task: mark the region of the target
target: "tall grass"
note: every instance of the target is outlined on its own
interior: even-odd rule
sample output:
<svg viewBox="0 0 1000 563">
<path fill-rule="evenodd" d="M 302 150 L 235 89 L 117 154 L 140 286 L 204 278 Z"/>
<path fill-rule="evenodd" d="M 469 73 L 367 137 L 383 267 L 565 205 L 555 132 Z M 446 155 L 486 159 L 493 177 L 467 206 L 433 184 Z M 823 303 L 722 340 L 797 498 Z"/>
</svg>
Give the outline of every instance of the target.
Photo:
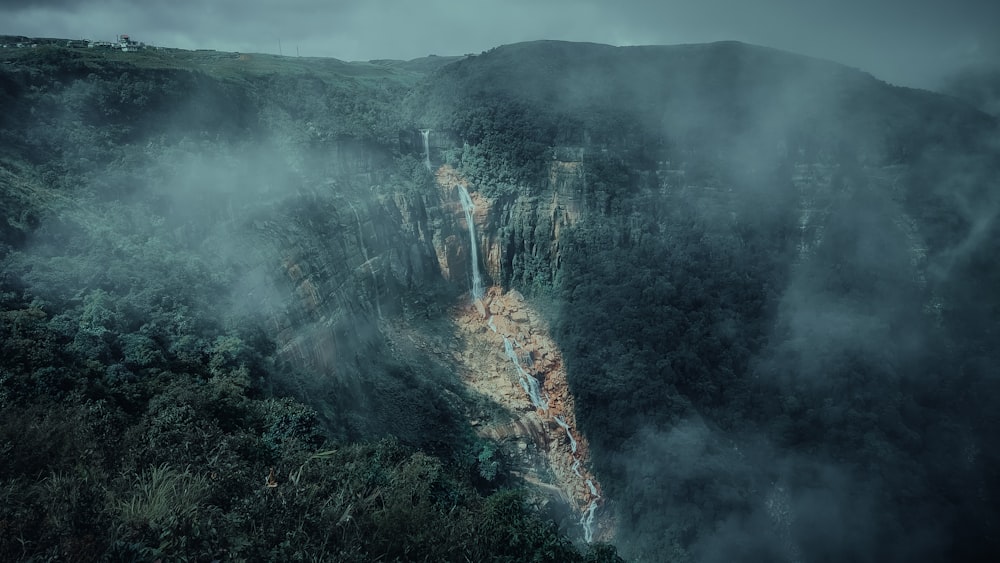
<svg viewBox="0 0 1000 563">
<path fill-rule="evenodd" d="M 118 514 L 120 523 L 136 526 L 148 526 L 158 531 L 163 531 L 189 523 L 196 517 L 200 504 L 206 499 L 210 485 L 204 477 L 192 474 L 187 467 L 182 471 L 164 464 L 144 471 L 135 477 L 130 496 L 113 502 L 113 510 Z"/>
</svg>

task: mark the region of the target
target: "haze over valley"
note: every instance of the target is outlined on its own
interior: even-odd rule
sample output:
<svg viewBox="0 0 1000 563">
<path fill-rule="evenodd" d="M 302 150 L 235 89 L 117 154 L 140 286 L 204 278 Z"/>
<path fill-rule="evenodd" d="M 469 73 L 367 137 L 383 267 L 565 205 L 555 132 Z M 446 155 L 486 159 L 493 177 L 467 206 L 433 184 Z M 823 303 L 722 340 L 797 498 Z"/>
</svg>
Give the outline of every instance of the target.
<svg viewBox="0 0 1000 563">
<path fill-rule="evenodd" d="M 0 64 L 0 450 L 7 461 L 0 501 L 0 558 L 5 560 L 644 561 L 993 561 L 997 555 L 1000 322 L 1000 98 L 989 40 L 960 64 L 904 70 L 889 81 L 871 69 L 737 40 L 645 45 L 548 40 L 513 42 L 473 53 L 357 62 L 282 52 L 175 49 L 139 33 L 108 44 L 2 28 Z M 930 39 L 949 45 L 966 23 L 955 18 Z M 51 14 L 77 14 L 79 5 L 50 2 Z M 40 7 L 4 8 L 24 22 Z M 580 22 L 605 9 L 585 1 Z M 869 67 L 893 67 L 888 54 Z"/>
</svg>

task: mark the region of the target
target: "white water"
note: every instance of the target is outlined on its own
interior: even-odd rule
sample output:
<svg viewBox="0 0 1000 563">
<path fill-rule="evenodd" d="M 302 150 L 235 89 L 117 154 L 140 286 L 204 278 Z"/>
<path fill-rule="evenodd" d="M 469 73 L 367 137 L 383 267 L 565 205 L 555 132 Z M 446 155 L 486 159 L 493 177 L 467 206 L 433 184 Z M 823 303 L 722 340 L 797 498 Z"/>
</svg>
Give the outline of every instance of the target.
<svg viewBox="0 0 1000 563">
<path fill-rule="evenodd" d="M 554 417 L 555 422 L 564 429 L 569 439 L 572 453 L 576 454 L 578 445 L 571 432 L 568 424 L 559 417 Z"/>
<path fill-rule="evenodd" d="M 518 376 L 519 383 L 527 394 L 533 405 L 543 411 L 548 409 L 548 404 L 546 400 L 542 398 L 541 391 L 538 381 L 524 370 L 510 340 L 505 335 L 503 337 L 505 352 L 507 356 L 515 366 Z"/>
<path fill-rule="evenodd" d="M 467 223 L 470 237 L 470 248 L 472 267 L 472 293 L 473 301 L 478 301 L 482 299 L 484 294 L 484 290 L 482 278 L 480 274 L 478 260 L 478 253 L 475 234 L 475 228 L 472 213 L 474 209 L 474 205 L 468 192 L 465 187 L 460 185 L 459 188 L 459 194 Z"/>
<path fill-rule="evenodd" d="M 422 137 L 425 160 L 425 166 L 430 172 L 432 169 L 432 165 L 430 160 L 429 151 L 429 137 L 430 129 L 421 129 L 420 132 Z"/>
<path fill-rule="evenodd" d="M 580 523 L 584 530 L 585 541 L 588 543 L 592 542 L 593 538 L 593 526 L 594 514 L 597 508 L 597 501 L 595 498 L 590 504 L 581 518 Z"/>
<path fill-rule="evenodd" d="M 358 212 L 352 203 L 348 202 L 356 218 L 358 229 L 358 240 L 365 260 L 371 272 L 373 281 L 373 287 L 375 294 L 374 299 L 379 319 L 383 319 L 378 294 L 378 280 L 375 271 L 374 266 L 370 263 L 370 259 L 364 242 L 362 226 Z"/>
<path fill-rule="evenodd" d="M 515 350 L 515 346 L 524 349 L 521 344 L 502 334 L 505 354 L 514 365 L 519 383 L 535 408 L 548 412 L 548 395 L 541 388 L 538 380 L 524 369 L 520 358 Z M 474 204 L 466 188 L 460 185 L 459 194 L 469 231 L 472 268 L 472 300 L 484 315 L 481 303 L 484 295 L 483 281 L 479 270 L 478 255 L 473 217 Z M 593 541 L 594 531 L 594 519 L 600 497 L 596 487 L 591 479 L 586 479 L 585 483 L 593 499 L 581 516 L 580 524 L 584 532 L 585 541 L 589 543 Z M 559 417 L 553 417 L 557 424 L 564 429 L 567 435 L 574 460 L 572 470 L 580 479 L 585 477 L 580 471 L 581 461 L 576 457 L 578 444 L 573 435 L 569 424 Z M 421 130 L 424 142 L 425 154 L 425 165 L 431 170 L 429 155 L 428 130 Z M 499 332 L 492 316 L 487 319 L 487 327 L 495 333 Z"/>
</svg>

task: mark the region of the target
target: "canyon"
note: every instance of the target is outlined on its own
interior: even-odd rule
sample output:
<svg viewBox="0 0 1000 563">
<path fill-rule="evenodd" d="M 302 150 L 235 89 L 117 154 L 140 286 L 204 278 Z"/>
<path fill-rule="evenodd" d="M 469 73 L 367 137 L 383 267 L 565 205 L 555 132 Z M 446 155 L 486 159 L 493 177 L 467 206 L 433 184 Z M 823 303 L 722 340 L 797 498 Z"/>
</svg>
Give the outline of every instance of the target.
<svg viewBox="0 0 1000 563">
<path fill-rule="evenodd" d="M 0 153 L 3 327 L 12 345 L 0 401 L 48 396 L 92 401 L 81 416 L 117 413 L 93 428 L 130 428 L 107 444 L 130 443 L 125 461 L 110 451 L 100 471 L 117 476 L 121 462 L 140 480 L 167 466 L 206 468 L 234 458 L 213 499 L 206 518 L 225 510 L 234 530 L 297 516 L 270 517 L 297 499 L 302 523 L 341 500 L 312 545 L 325 546 L 331 530 L 350 538 L 359 505 L 371 508 L 370 536 L 429 542 L 421 516 L 464 514 L 452 536 L 433 536 L 443 547 L 501 529 L 543 545 L 616 543 L 623 554 L 641 560 L 914 560 L 916 550 L 956 561 L 992 545 L 992 453 L 996 316 L 997 120 L 957 100 L 891 85 L 834 63 L 732 42 L 668 47 L 621 47 L 540 41 L 447 60 L 335 62 L 200 58 L 196 54 L 138 54 L 135 62 L 56 48 L 21 54 L 0 69 Z M 357 451 L 341 465 L 357 471 L 358 486 L 332 483 L 306 499 L 322 472 L 310 470 L 339 451 Z M 525 513 L 559 523 L 558 541 L 536 522 L 525 532 Z M 247 486 L 259 474 L 277 483 L 270 498 Z M 231 446 L 230 435 L 245 427 L 254 430 Z M 416 496 L 389 494 L 399 482 Z M 121 507 L 96 493 L 95 505 Z M 918 547 L 905 536 L 923 530 Z"/>
<path fill-rule="evenodd" d="M 390 349 L 403 340 L 405 345 L 395 352 L 406 357 L 413 348 L 436 359 L 476 395 L 487 399 L 492 407 L 475 410 L 475 403 L 461 407 L 477 434 L 500 445 L 514 476 L 539 493 L 555 514 L 575 514 L 585 542 L 613 540 L 613 518 L 599 508 L 604 502 L 598 480 L 592 473 L 587 439 L 577 430 L 576 413 L 561 353 L 550 334 L 547 322 L 516 289 L 505 290 L 501 285 L 484 286 L 479 261 L 478 244 L 487 249 L 482 259 L 489 279 L 502 279 L 503 242 L 498 235 L 496 202 L 479 195 L 453 167 L 445 164 L 432 171 L 436 189 L 434 197 L 420 200 L 439 217 L 436 221 L 454 230 L 429 235 L 441 280 L 469 289 L 466 303 L 453 305 L 441 311 L 449 323 L 420 323 L 384 319 L 380 313 L 365 312 L 350 319 L 355 331 L 360 323 L 368 323 L 389 342 Z M 298 296 L 299 317 L 272 320 L 290 329 L 278 332 L 283 356 L 299 365 L 327 372 L 337 379 L 337 331 L 302 330 L 304 318 L 329 326 L 329 316 L 324 310 L 332 304 L 321 298 L 312 276 L 304 275 L 302 262 L 286 261 L 283 267 Z M 388 275 L 385 255 L 370 255 L 365 248 L 377 246 L 377 241 L 367 241 L 355 204 L 347 204 L 358 224 L 355 281 L 370 289 L 372 298 L 378 295 L 378 278 Z M 557 199 L 575 186 L 563 179 L 567 162 L 553 165 L 554 193 L 550 209 L 539 209 L 539 215 L 554 220 L 553 232 L 565 227 L 572 216 L 561 208 Z M 558 249 L 558 236 L 544 242 Z M 407 209 L 400 217 L 414 217 L 414 209 Z M 404 229 L 418 231 L 424 227 L 404 224 Z M 399 197 L 385 200 L 386 204 L 397 206 Z M 382 309 L 376 297 L 373 309 Z"/>
</svg>

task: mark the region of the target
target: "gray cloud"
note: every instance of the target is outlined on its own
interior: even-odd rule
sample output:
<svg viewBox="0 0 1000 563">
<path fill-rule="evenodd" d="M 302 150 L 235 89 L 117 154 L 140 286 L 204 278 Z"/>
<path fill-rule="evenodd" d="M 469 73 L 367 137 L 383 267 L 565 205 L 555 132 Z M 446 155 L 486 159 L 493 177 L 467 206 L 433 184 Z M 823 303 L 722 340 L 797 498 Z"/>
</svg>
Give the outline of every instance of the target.
<svg viewBox="0 0 1000 563">
<path fill-rule="evenodd" d="M 646 492 L 636 506 L 623 510 L 629 525 L 621 527 L 620 549 L 624 555 L 639 558 L 651 552 L 666 558 L 707 562 L 758 561 L 916 561 L 941 559 L 944 527 L 951 515 L 918 512 L 911 514 L 898 513 L 885 491 L 892 488 L 877 474 L 868 474 L 819 454 L 781 450 L 761 435 L 727 433 L 697 420 L 683 420 L 670 430 L 658 431 L 647 428 L 639 432 L 616 462 L 626 467 L 630 485 Z"/>
<path fill-rule="evenodd" d="M 948 70 L 968 63 L 999 60 L 1000 42 L 995 31 L 1000 25 L 1000 3 L 987 0 L 883 0 L 879 2 L 856 0 L 761 0 L 743 3 L 723 0 L 624 0 L 616 2 L 593 0 L 551 0 L 544 2 L 479 0 L 457 3 L 452 1 L 356 0 L 296 0 L 281 2 L 223 0 L 209 3 L 190 0 L 153 0 L 146 2 L 61 0 L 12 0 L 0 7 L 0 33 L 35 36 L 108 37 L 127 32 L 150 43 L 185 48 L 211 48 L 236 51 L 277 52 L 280 39 L 284 53 L 331 57 L 349 60 L 380 58 L 412 58 L 433 54 L 459 54 L 482 51 L 501 44 L 544 38 L 623 44 L 669 44 L 733 39 L 770 46 L 834 60 L 869 71 L 889 81 L 913 85 L 930 85 Z"/>
</svg>

